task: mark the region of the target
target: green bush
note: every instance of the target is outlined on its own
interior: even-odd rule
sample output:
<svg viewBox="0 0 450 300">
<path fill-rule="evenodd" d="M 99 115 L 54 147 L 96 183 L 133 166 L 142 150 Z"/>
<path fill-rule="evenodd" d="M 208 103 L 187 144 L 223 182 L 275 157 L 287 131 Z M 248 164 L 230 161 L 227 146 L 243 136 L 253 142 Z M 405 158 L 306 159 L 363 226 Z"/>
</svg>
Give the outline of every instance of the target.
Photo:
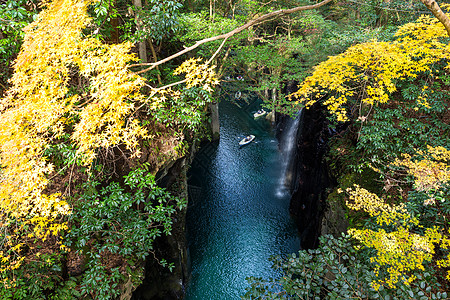
<svg viewBox="0 0 450 300">
<path fill-rule="evenodd" d="M 294 253 L 285 259 L 278 257 L 273 259 L 274 263 L 273 267 L 281 272 L 280 278 L 267 280 L 252 277 L 248 278 L 251 284 L 242 299 L 315 299 L 319 300 L 330 299 L 424 299 L 446 299 L 448 293 L 432 292 L 431 286 L 439 286 L 434 275 L 427 272 L 416 274 L 418 281 L 413 285 L 409 286 L 399 282 L 394 289 L 381 288 L 377 290 L 373 289 L 371 284 L 376 278 L 369 259 L 370 255 L 356 248 L 348 236 L 336 238 L 330 235 L 320 237 L 320 246 L 316 249 L 299 251 L 298 255 Z"/>
<path fill-rule="evenodd" d="M 81 189 L 82 193 L 73 199 L 73 213 L 70 221 L 71 227 L 64 237 L 64 245 L 81 257 L 84 262 L 78 267 L 83 273 L 75 278 L 63 270 L 67 265 L 70 256 L 65 249 L 45 244 L 32 251 L 42 251 L 37 260 L 26 261 L 17 269 L 0 273 L 0 299 L 13 299 L 17 300 L 34 299 L 94 299 L 98 300 L 111 299 L 120 295 L 122 285 L 130 279 L 135 286 L 141 282 L 143 275 L 143 262 L 148 256 L 152 256 L 164 266 L 173 267 L 162 258 L 156 257 L 153 251 L 153 241 L 161 235 L 171 235 L 172 217 L 177 210 L 186 206 L 185 201 L 171 195 L 164 189 L 156 185 L 154 176 L 144 168 L 138 168 L 124 177 L 124 183 L 112 182 L 102 188 L 97 181 L 87 181 Z M 0 238 L 5 241 L 3 236 L 1 231 Z"/>
</svg>

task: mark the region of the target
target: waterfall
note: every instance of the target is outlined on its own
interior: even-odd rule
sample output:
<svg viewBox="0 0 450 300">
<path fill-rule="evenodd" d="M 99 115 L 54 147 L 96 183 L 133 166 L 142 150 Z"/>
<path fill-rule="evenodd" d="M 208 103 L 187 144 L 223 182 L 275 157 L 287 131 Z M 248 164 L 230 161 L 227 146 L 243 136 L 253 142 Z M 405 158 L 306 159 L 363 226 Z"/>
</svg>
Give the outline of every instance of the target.
<svg viewBox="0 0 450 300">
<path fill-rule="evenodd" d="M 296 252 L 300 249 L 298 232 L 295 222 L 289 215 L 290 197 L 274 198 L 278 185 L 281 160 L 281 154 L 274 143 L 275 133 L 268 122 L 255 122 L 252 116 L 236 106 L 230 101 L 221 101 L 219 105 L 221 112 L 221 137 L 219 143 L 210 146 L 211 152 L 207 149 L 198 151 L 188 173 L 189 185 L 202 188 L 190 191 L 198 194 L 195 204 L 188 207 L 186 217 L 186 228 L 189 248 L 190 266 L 190 273 L 185 300 L 209 299 L 220 300 L 241 299 L 249 284 L 246 278 L 255 277 L 267 280 L 280 275 L 278 270 L 273 270 L 269 258 L 274 255 L 285 255 Z M 244 149 L 239 149 L 236 137 L 244 132 L 251 132 L 257 135 L 258 142 Z"/>
<path fill-rule="evenodd" d="M 288 122 L 283 133 L 281 137 L 280 145 L 280 149 L 282 156 L 281 171 L 279 179 L 278 187 L 275 194 L 279 197 L 283 197 L 288 193 L 290 193 L 289 187 L 292 179 L 292 161 L 295 154 L 295 147 L 297 138 L 297 134 L 301 123 L 303 109 L 301 109 L 296 115 L 295 119 L 289 118 Z"/>
</svg>

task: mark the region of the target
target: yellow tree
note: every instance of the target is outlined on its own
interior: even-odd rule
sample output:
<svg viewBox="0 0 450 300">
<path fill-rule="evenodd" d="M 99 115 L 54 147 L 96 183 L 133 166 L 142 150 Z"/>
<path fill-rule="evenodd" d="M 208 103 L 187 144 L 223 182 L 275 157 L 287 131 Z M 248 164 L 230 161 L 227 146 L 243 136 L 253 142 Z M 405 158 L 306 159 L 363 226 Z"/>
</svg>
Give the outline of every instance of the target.
<svg viewBox="0 0 450 300">
<path fill-rule="evenodd" d="M 129 53 L 130 44 L 114 45 L 105 45 L 92 38 L 82 38 L 81 30 L 90 22 L 85 11 L 90 2 L 80 1 L 57 1 L 46 4 L 48 8 L 40 14 L 38 19 L 26 28 L 25 40 L 21 51 L 14 65 L 14 75 L 11 81 L 12 87 L 1 101 L 0 134 L 0 150 L 2 170 L 2 179 L 0 189 L 0 203 L 2 219 L 7 228 L 14 224 L 21 229 L 29 228 L 26 236 L 28 240 L 35 238 L 44 240 L 51 235 L 56 235 L 67 227 L 62 217 L 70 212 L 70 208 L 59 193 L 45 193 L 49 178 L 55 171 L 54 167 L 43 154 L 46 147 L 66 133 L 68 125 L 74 127 L 70 139 L 78 145 L 79 153 L 86 163 L 92 160 L 97 146 L 106 147 L 125 142 L 130 149 L 136 147 L 138 137 L 146 136 L 146 131 L 137 125 L 137 121 L 128 117 L 135 107 L 131 101 L 143 98 L 138 92 L 143 83 L 139 77 L 127 71 L 126 64 L 134 58 Z M 68 82 L 75 79 L 75 74 L 90 79 L 89 90 L 84 94 L 71 93 Z M 18 252 L 24 241 L 14 241 L 14 233 L 9 233 L 7 245 Z M 7 260 L 10 256 L 2 249 L 3 260 Z"/>
<path fill-rule="evenodd" d="M 392 288 L 399 281 L 409 285 L 416 277 L 410 273 L 417 270 L 425 272 L 425 264 L 435 259 L 436 265 L 442 268 L 448 268 L 450 264 L 450 256 L 448 252 L 450 248 L 450 232 L 445 230 L 446 224 L 442 228 L 438 226 L 426 228 L 421 228 L 419 217 L 414 217 L 406 208 L 404 203 L 397 205 L 390 205 L 376 195 L 358 186 L 347 189 L 348 197 L 347 206 L 353 210 L 360 210 L 368 213 L 371 217 L 375 218 L 378 229 L 350 229 L 349 233 L 364 245 L 375 250 L 375 255 L 370 259 L 375 266 L 375 271 L 379 278 L 373 285 L 377 290 L 382 284 Z M 426 151 L 418 151 L 414 158 L 408 154 L 391 165 L 396 166 L 403 166 L 414 179 L 414 190 L 425 192 L 428 196 L 424 201 L 423 205 L 427 207 L 438 205 L 450 200 L 438 196 L 447 187 L 450 180 L 450 151 L 442 147 L 428 147 Z M 436 249 L 445 254 L 437 259 Z M 450 281 L 450 271 L 447 271 L 446 279 Z M 424 233 L 417 233 L 418 229 Z"/>
<path fill-rule="evenodd" d="M 91 22 L 86 11 L 93 1 L 67 0 L 44 2 L 46 7 L 36 21 L 25 28 L 25 40 L 14 66 L 14 74 L 11 80 L 12 87 L 0 103 L 0 163 L 2 168 L 0 175 L 0 217 L 6 240 L 0 248 L 0 258 L 2 269 L 16 269 L 24 258 L 20 254 L 24 246 L 32 248 L 34 239 L 43 241 L 68 228 L 64 216 L 70 214 L 71 209 L 59 192 L 49 188 L 49 181 L 63 170 L 55 168 L 46 152 L 51 145 L 61 143 L 74 144 L 77 150 L 72 162 L 89 166 L 95 157 L 98 150 L 122 145 L 134 156 L 140 155 L 138 144 L 141 139 L 156 140 L 156 136 L 141 124 L 136 111 L 144 106 L 151 112 L 159 110 L 167 98 L 179 99 L 179 94 L 169 89 L 158 89 L 153 91 L 150 97 L 140 93 L 145 80 L 128 69 L 129 63 L 137 59 L 130 53 L 131 43 L 107 45 L 92 37 L 83 35 L 83 29 Z M 212 67 L 203 67 L 196 60 L 187 65 L 182 65 L 180 72 L 195 72 L 195 79 L 187 79 L 188 84 L 210 90 L 217 81 Z M 173 147 L 181 142 L 177 141 Z"/>
<path fill-rule="evenodd" d="M 7 272 L 17 270 L 24 259 L 40 261 L 38 247 L 57 242 L 63 248 L 60 242 L 61 232 L 67 230 L 67 218 L 72 209 L 53 181 L 66 171 L 67 166 L 55 166 L 51 151 L 56 146 L 69 146 L 76 150 L 68 163 L 90 167 L 101 149 L 120 147 L 120 151 L 126 150 L 128 157 L 140 155 L 139 144 L 154 145 L 167 144 L 165 151 L 172 155 L 178 155 L 176 150 L 182 143 L 182 131 L 186 125 L 184 113 L 172 108 L 181 103 L 185 110 L 191 103 L 185 103 L 180 91 L 172 89 L 175 85 L 186 83 L 187 88 L 198 88 L 210 94 L 217 81 L 213 66 L 209 65 L 213 58 L 204 63 L 197 59 L 188 60 L 175 70 L 175 74 L 186 74 L 186 78 L 180 82 L 157 88 L 147 85 L 142 77 L 129 70 L 130 64 L 138 59 L 130 53 L 131 43 L 105 44 L 92 36 L 86 35 L 84 30 L 91 22 L 86 11 L 96 0 L 56 0 L 42 2 L 44 9 L 33 23 L 25 28 L 25 39 L 14 66 L 14 74 L 11 80 L 11 87 L 0 101 L 0 220 L 3 240 L 0 247 L 0 269 Z M 317 8 L 332 0 L 326 0 L 317 4 L 288 10 L 277 11 L 251 21 L 226 35 L 201 41 L 193 47 L 215 39 L 224 39 L 251 26 L 271 18 L 301 10 Z M 190 47 L 164 60 L 150 64 L 152 68 L 187 52 L 194 48 Z M 188 110 L 203 110 L 209 99 L 202 99 Z M 155 164 L 165 163 L 160 152 L 154 160 Z M 4 281 L 4 285 L 14 285 L 13 281 Z M 142 91 L 144 86 L 150 91 L 145 95 Z"/>
<path fill-rule="evenodd" d="M 449 47 L 445 40 L 447 33 L 443 25 L 437 20 L 428 16 L 423 16 L 415 23 L 409 23 L 401 27 L 396 34 L 397 40 L 393 42 L 383 42 L 375 41 L 356 45 L 351 47 L 342 54 L 332 57 L 315 67 L 313 73 L 300 86 L 298 91 L 290 96 L 308 107 L 327 96 L 323 103 L 336 117 L 338 121 L 349 121 L 348 108 L 356 108 L 362 104 L 370 106 L 385 103 L 389 100 L 389 96 L 397 90 L 396 84 L 400 81 L 410 78 L 415 78 L 420 74 L 431 72 L 433 64 L 449 59 Z M 428 104 L 425 98 L 417 98 L 417 105 L 427 106 Z M 427 90 L 427 86 L 423 86 L 423 90 Z"/>
<path fill-rule="evenodd" d="M 450 52 L 447 30 L 441 21 L 429 16 L 422 16 L 417 22 L 404 25 L 396 32 L 396 40 L 392 42 L 384 42 L 374 41 L 353 46 L 340 55 L 332 57 L 315 67 L 311 76 L 306 78 L 292 98 L 308 107 L 320 100 L 338 121 L 353 121 L 357 119 L 362 125 L 369 120 L 378 107 L 385 105 L 398 105 L 398 88 L 402 82 L 420 77 L 426 78 L 418 88 L 419 92 L 418 96 L 411 100 L 415 106 L 414 110 L 429 109 L 431 105 L 428 98 L 434 91 L 430 91 L 427 82 L 448 76 Z M 378 277 L 372 286 L 378 289 L 382 285 L 392 289 L 399 282 L 409 285 L 415 279 L 414 272 L 422 271 L 431 263 L 445 268 L 449 266 L 448 259 L 449 235 L 448 228 L 448 213 L 443 213 L 444 224 L 440 226 L 429 226 L 430 221 L 411 213 L 400 196 L 395 199 L 396 204 L 388 204 L 383 196 L 378 196 L 358 186 L 347 189 L 348 197 L 347 205 L 350 209 L 366 211 L 372 221 L 370 228 L 356 228 L 349 230 L 350 234 L 364 246 L 374 250 L 370 260 Z M 429 147 L 426 151 L 418 151 L 415 156 L 405 155 L 403 159 L 389 162 L 392 167 L 402 167 L 406 169 L 406 173 L 415 178 L 414 184 L 408 188 L 418 192 L 424 192 L 429 196 L 423 204 L 425 211 L 435 205 L 449 205 L 448 194 L 437 201 L 435 195 L 443 195 L 448 188 L 449 176 L 448 148 L 442 147 Z M 441 136 L 444 144 L 448 145 L 448 136 Z M 444 68 L 435 68 L 439 64 Z M 439 86 L 446 84 L 440 81 Z"/>
</svg>

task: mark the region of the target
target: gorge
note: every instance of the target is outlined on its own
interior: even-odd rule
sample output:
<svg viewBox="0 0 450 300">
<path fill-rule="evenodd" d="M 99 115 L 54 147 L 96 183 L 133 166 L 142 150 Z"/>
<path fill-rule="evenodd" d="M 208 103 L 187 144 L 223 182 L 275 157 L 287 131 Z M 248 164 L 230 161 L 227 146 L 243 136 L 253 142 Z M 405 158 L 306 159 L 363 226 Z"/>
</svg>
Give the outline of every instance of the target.
<svg viewBox="0 0 450 300">
<path fill-rule="evenodd" d="M 256 102 L 242 110 L 225 99 L 220 104 L 221 137 L 219 142 L 205 145 L 196 156 L 189 174 L 190 199 L 187 215 L 187 228 L 192 271 L 185 299 L 239 299 L 247 287 L 246 277 L 252 276 L 269 278 L 277 275 L 271 268 L 270 256 L 287 254 L 299 250 L 300 245 L 294 221 L 289 216 L 289 193 L 277 193 L 283 169 L 276 139 L 268 121 L 263 119 L 254 120 L 251 111 L 257 109 Z M 239 149 L 238 140 L 249 134 L 257 136 L 254 142 Z"/>
</svg>

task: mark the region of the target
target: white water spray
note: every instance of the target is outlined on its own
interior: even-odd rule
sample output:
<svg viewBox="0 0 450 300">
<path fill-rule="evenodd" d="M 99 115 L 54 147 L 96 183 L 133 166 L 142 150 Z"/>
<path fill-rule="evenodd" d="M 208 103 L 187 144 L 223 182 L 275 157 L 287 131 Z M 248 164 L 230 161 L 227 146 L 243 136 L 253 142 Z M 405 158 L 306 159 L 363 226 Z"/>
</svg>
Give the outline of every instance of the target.
<svg viewBox="0 0 450 300">
<path fill-rule="evenodd" d="M 277 189 L 276 190 L 276 197 L 282 197 L 289 193 L 289 185 L 292 173 L 290 169 L 292 163 L 295 147 L 296 142 L 296 138 L 302 116 L 303 108 L 296 115 L 295 119 L 289 119 L 285 132 L 283 132 L 281 139 L 281 147 L 282 161 L 280 170 L 281 170 Z"/>
</svg>

